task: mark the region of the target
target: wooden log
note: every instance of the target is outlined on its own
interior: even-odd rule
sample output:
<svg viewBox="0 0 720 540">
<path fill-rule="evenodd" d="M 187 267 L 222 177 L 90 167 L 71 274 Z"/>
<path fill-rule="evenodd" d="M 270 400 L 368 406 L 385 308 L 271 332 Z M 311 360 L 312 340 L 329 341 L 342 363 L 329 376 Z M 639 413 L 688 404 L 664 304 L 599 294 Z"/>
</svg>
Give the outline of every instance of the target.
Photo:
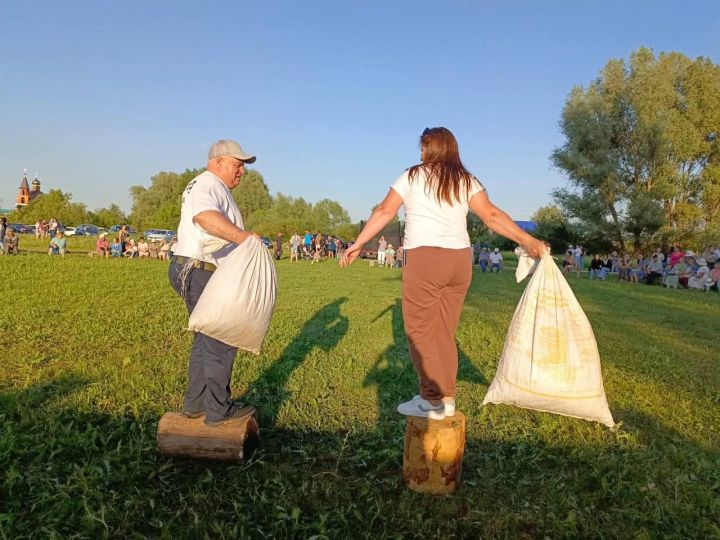
<svg viewBox="0 0 720 540">
<path fill-rule="evenodd" d="M 158 424 L 157 437 L 157 445 L 161 454 L 172 457 L 215 460 L 232 462 L 243 461 L 257 444 L 259 436 L 259 428 L 254 412 L 241 421 L 232 422 L 213 427 L 204 424 L 205 416 L 195 419 L 191 419 L 178 412 L 170 412 L 163 415 Z"/>
<path fill-rule="evenodd" d="M 465 441 L 465 415 L 456 411 L 454 416 L 439 421 L 426 418 L 407 416 L 403 464 L 403 477 L 408 487 L 412 490 L 425 493 L 442 494 L 455 492 L 460 483 Z"/>
</svg>

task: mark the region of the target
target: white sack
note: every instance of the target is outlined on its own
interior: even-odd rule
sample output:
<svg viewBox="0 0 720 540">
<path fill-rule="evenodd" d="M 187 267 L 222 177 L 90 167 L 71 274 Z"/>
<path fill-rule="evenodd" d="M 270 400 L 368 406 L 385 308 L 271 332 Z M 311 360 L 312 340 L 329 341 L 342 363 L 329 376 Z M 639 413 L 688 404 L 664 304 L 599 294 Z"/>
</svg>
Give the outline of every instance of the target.
<svg viewBox="0 0 720 540">
<path fill-rule="evenodd" d="M 604 390 L 598 349 L 590 323 L 562 274 L 548 253 L 540 259 L 513 316 L 496 374 L 483 403 L 502 403 L 600 422 L 610 427 L 614 425 Z M 528 263 L 527 256 L 522 254 L 516 275 L 519 282 L 534 265 Z"/>
<path fill-rule="evenodd" d="M 200 332 L 232 346 L 258 354 L 265 338 L 275 306 L 277 287 L 275 267 L 270 254 L 258 238 L 250 237 L 239 245 L 223 259 L 222 263 L 209 280 L 189 320 L 189 330 Z"/>
</svg>

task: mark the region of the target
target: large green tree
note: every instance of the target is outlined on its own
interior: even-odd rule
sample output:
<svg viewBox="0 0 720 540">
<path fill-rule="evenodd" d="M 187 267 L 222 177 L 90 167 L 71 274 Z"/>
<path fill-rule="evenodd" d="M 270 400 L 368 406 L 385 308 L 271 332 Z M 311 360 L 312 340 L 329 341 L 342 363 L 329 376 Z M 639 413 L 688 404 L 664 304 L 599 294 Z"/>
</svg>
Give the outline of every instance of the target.
<svg viewBox="0 0 720 540">
<path fill-rule="evenodd" d="M 572 231 L 567 219 L 559 207 L 552 205 L 540 207 L 532 216 L 531 220 L 536 223 L 537 227 L 534 233 L 535 236 L 549 243 L 554 253 L 564 253 L 568 246 L 575 241 L 575 233 Z"/>
<path fill-rule="evenodd" d="M 26 206 L 20 208 L 11 212 L 8 216 L 8 221 L 28 224 L 34 223 L 39 220 L 45 220 L 54 218 L 65 225 L 75 225 L 88 222 L 88 214 L 85 204 L 71 202 L 72 195 L 53 188 L 48 193 L 36 198 Z"/>
<path fill-rule="evenodd" d="M 88 221 L 98 226 L 108 228 L 114 225 L 123 224 L 127 222 L 127 217 L 117 204 L 112 204 L 107 208 L 102 208 L 88 213 Z"/>
<path fill-rule="evenodd" d="M 610 238 L 621 247 L 630 239 L 637 249 L 650 242 L 692 240 L 700 221 L 712 224 L 720 220 L 720 150 L 718 138 L 720 131 L 720 67 L 705 58 L 691 59 L 677 52 L 654 55 L 650 49 L 642 48 L 632 54 L 629 60 L 611 60 L 587 88 L 577 87 L 572 90 L 563 109 L 560 125 L 567 142 L 553 151 L 553 163 L 568 176 L 570 187 L 556 190 L 553 196 L 580 233 Z"/>
<path fill-rule="evenodd" d="M 132 186 L 130 190 L 133 201 L 130 217 L 130 222 L 135 226 L 142 229 L 150 227 L 170 229 L 176 229 L 179 223 L 181 199 L 182 193 L 189 182 L 203 170 L 187 169 L 182 173 L 167 172 L 163 171 L 153 176 L 149 187 L 139 186 Z"/>
</svg>

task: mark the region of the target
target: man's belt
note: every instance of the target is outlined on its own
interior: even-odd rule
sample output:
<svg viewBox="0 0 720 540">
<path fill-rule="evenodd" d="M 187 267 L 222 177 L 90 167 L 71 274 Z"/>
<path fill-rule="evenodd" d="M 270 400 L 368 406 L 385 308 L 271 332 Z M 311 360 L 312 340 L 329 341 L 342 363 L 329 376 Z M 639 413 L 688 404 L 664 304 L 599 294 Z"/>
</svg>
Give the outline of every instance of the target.
<svg viewBox="0 0 720 540">
<path fill-rule="evenodd" d="M 205 270 L 211 272 L 215 271 L 218 267 L 214 264 L 196 259 L 191 258 L 182 256 L 174 256 L 173 258 L 174 262 L 183 265 L 189 261 L 193 261 L 193 267 Z"/>
</svg>

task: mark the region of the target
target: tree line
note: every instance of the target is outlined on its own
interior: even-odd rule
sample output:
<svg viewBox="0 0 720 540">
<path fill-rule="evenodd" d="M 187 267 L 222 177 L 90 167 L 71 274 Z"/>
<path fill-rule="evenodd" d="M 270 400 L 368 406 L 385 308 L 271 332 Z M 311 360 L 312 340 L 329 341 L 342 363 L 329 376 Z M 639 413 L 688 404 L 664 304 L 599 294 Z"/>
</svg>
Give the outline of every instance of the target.
<svg viewBox="0 0 720 540">
<path fill-rule="evenodd" d="M 35 199 L 29 204 L 10 213 L 8 217 L 10 222 L 25 223 L 34 223 L 39 220 L 54 218 L 66 225 L 90 223 L 103 227 L 127 223 L 139 230 L 151 228 L 176 230 L 179 223 L 182 193 L 189 182 L 204 169 L 187 169 L 181 173 L 163 171 L 151 177 L 149 187 L 137 185 L 131 187 L 130 191 L 133 202 L 130 214 L 126 215 L 116 204 L 90 212 L 84 203 L 73 202 L 71 194 L 54 189 Z M 336 235 L 346 240 L 355 239 L 359 227 L 351 222 L 348 212 L 336 201 L 326 199 L 313 203 L 280 193 L 275 196 L 271 196 L 261 172 L 249 169 L 243 177 L 240 187 L 231 192 L 241 211 L 246 228 L 257 232 L 262 235 L 273 236 L 280 233 L 288 237 L 295 232 L 302 233 L 307 229 Z"/>
<path fill-rule="evenodd" d="M 700 57 L 693 60 L 678 52 L 663 53 L 656 57 L 650 49 L 642 48 L 631 54 L 629 60 L 611 59 L 587 87 L 578 86 L 572 89 L 562 110 L 560 127 L 566 141 L 551 156 L 554 166 L 567 175 L 569 186 L 555 189 L 552 194 L 554 204 L 540 209 L 532 218 L 539 224 L 538 235 L 551 240 L 555 249 L 564 249 L 569 242 L 580 242 L 592 249 L 644 249 L 650 246 L 667 246 L 676 243 L 698 247 L 702 244 L 718 242 L 720 234 L 720 67 L 707 58 Z"/>
</svg>

